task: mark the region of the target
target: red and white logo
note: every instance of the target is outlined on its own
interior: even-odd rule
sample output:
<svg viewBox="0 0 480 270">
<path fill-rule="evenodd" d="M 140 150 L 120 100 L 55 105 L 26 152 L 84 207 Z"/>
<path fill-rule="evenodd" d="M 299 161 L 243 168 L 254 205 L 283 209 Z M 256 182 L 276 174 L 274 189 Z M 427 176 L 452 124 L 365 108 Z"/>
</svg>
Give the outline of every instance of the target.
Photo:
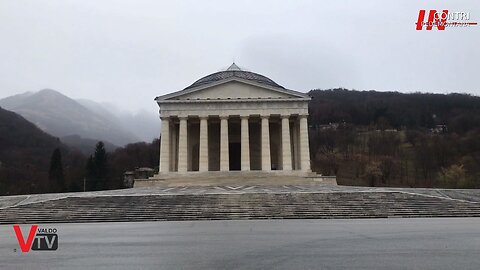
<svg viewBox="0 0 480 270">
<path fill-rule="evenodd" d="M 424 29 L 424 25 L 426 30 L 432 30 L 434 26 L 439 30 L 445 30 L 446 27 L 467 27 L 477 25 L 477 23 L 470 21 L 471 16 L 469 12 L 451 12 L 445 8 L 443 11 L 439 12 L 436 10 L 429 10 L 427 20 L 425 21 L 426 14 L 427 14 L 426 10 L 420 10 L 418 16 L 416 24 L 416 30 L 420 30 Z"/>
<path fill-rule="evenodd" d="M 31 250 L 36 250 L 40 251 L 49 250 L 58 250 L 58 240 L 57 229 L 53 228 L 38 228 L 38 225 L 31 225 L 28 235 L 26 240 L 21 230 L 20 226 L 16 224 L 13 227 L 18 242 L 22 252 L 28 252 Z"/>
</svg>

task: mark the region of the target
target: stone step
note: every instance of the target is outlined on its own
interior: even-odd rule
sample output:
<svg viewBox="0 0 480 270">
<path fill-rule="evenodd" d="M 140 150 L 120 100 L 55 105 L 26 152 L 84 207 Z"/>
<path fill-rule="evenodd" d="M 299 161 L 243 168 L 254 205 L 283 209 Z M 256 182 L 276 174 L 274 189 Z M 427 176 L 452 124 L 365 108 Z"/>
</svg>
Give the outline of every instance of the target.
<svg viewBox="0 0 480 270">
<path fill-rule="evenodd" d="M 177 195 L 114 196 L 90 197 L 72 197 L 7 208 L 0 210 L 0 224 L 22 223 L 75 222 L 138 221 L 171 220 L 213 220 L 236 219 L 270 219 L 315 218 L 375 218 L 398 217 L 480 217 L 480 204 L 395 192 L 337 192 L 333 193 L 268 193 Z"/>
</svg>

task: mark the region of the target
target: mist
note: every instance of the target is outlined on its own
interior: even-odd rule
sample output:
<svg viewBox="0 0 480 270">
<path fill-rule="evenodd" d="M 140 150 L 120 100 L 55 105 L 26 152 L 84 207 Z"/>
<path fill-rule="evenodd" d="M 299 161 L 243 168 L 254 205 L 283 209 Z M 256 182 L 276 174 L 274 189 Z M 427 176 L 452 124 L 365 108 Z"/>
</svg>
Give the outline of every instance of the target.
<svg viewBox="0 0 480 270">
<path fill-rule="evenodd" d="M 157 96 L 183 89 L 199 78 L 228 67 L 234 60 L 241 68 L 265 75 L 286 88 L 304 92 L 317 88 L 324 89 L 336 87 L 364 90 L 447 93 L 458 92 L 479 95 L 479 78 L 477 74 L 480 53 L 477 47 L 480 42 L 479 26 L 444 30 L 416 31 L 415 24 L 420 9 L 432 9 L 470 12 L 472 22 L 480 20 L 480 4 L 476 1 L 388 1 L 308 1 L 241 1 L 127 1 L 18 0 L 0 2 L 0 74 L 0 98 L 29 91 L 52 88 L 76 99 L 89 99 L 113 104 L 123 110 L 134 112 L 142 110 L 157 114 L 158 108 L 153 99 Z"/>
</svg>

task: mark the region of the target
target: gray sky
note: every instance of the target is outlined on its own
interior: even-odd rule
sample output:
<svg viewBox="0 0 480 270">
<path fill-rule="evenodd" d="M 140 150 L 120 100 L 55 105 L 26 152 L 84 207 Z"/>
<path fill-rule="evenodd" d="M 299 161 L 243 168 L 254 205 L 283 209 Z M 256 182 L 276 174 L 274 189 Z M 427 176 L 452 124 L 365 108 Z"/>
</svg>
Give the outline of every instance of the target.
<svg viewBox="0 0 480 270">
<path fill-rule="evenodd" d="M 242 68 L 265 75 L 287 88 L 304 92 L 314 88 L 346 87 L 361 90 L 395 90 L 404 92 L 423 91 L 443 93 L 464 92 L 480 95 L 479 59 L 480 26 L 430 31 L 415 31 L 415 24 L 420 9 L 442 9 L 470 12 L 472 21 L 480 22 L 480 4 L 478 0 L 424 1 L 412 0 L 384 1 L 298 1 L 233 1 L 83 0 L 1 0 L 0 8 L 0 98 L 19 93 L 47 88 L 58 90 L 71 97 L 110 102 L 124 109 L 156 111 L 155 96 L 183 89 L 201 77 L 228 67 L 233 60 Z"/>
</svg>

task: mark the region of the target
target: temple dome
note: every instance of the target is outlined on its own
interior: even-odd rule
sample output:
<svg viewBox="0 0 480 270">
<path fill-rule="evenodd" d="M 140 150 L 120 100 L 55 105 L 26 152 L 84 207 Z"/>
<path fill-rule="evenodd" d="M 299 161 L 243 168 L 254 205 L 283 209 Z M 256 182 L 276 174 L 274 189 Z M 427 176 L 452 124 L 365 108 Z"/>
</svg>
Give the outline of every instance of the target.
<svg viewBox="0 0 480 270">
<path fill-rule="evenodd" d="M 191 85 L 185 88 L 186 89 L 194 88 L 200 86 L 209 84 L 215 82 L 234 77 L 251 81 L 261 84 L 267 85 L 273 87 L 280 88 L 284 89 L 284 87 L 279 85 L 272 80 L 262 75 L 252 72 L 241 70 L 234 62 L 227 70 L 214 73 L 206 76 L 196 81 Z"/>
</svg>

